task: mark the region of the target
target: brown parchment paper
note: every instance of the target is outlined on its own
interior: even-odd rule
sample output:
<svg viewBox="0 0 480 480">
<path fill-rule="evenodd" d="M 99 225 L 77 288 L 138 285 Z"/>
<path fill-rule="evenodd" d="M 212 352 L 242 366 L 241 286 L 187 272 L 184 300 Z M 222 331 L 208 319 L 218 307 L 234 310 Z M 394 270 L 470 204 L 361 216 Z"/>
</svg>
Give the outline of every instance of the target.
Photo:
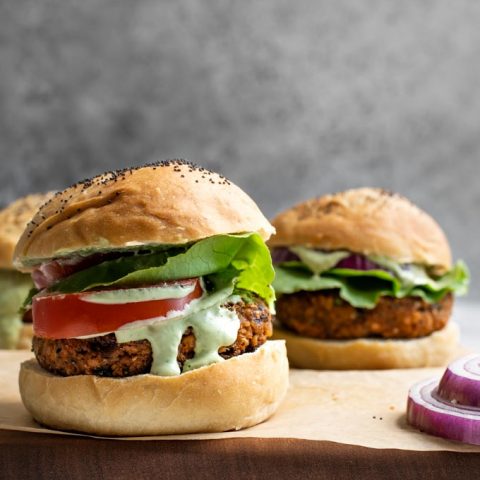
<svg viewBox="0 0 480 480">
<path fill-rule="evenodd" d="M 426 451 L 439 451 L 480 452 L 480 447 L 460 444 L 420 433 L 407 425 L 405 419 L 407 393 L 410 385 L 417 381 L 434 376 L 440 376 L 444 369 L 411 369 L 405 370 L 332 372 L 328 371 L 290 370 L 291 385 L 285 400 L 275 415 L 264 423 L 242 431 L 213 434 L 203 434 L 148 437 L 136 437 L 135 440 L 188 440 L 256 437 L 265 438 L 289 438 L 330 441 L 379 449 L 396 449 Z M 33 420 L 23 406 L 18 390 L 17 378 L 20 363 L 31 357 L 32 353 L 25 351 L 9 352 L 0 350 L 0 429 L 67 435 L 76 435 L 42 427 Z M 117 438 L 121 440 L 130 440 L 134 438 Z"/>
</svg>

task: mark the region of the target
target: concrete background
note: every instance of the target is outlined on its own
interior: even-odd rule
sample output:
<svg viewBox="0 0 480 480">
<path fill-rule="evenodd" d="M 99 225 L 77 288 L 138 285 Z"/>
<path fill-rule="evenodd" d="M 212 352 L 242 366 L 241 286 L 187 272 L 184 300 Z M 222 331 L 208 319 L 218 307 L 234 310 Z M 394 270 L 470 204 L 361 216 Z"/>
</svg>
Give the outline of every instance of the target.
<svg viewBox="0 0 480 480">
<path fill-rule="evenodd" d="M 183 157 L 223 173 L 250 193 L 269 216 L 307 197 L 355 186 L 373 185 L 399 191 L 431 213 L 447 231 L 455 256 L 467 259 L 475 278 L 480 278 L 480 225 L 478 221 L 480 157 L 480 2 L 473 0 L 268 0 L 262 1 L 192 0 L 0 0 L 0 204 L 28 192 L 61 188 L 107 169 L 139 164 L 156 159 Z M 480 281 L 474 281 L 470 298 L 480 298 Z"/>
</svg>

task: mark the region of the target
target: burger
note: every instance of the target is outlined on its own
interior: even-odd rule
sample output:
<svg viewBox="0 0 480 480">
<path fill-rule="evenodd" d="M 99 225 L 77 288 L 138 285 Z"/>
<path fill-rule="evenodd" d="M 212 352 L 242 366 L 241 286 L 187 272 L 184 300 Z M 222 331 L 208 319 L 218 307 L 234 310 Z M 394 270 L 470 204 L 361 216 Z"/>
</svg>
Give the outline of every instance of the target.
<svg viewBox="0 0 480 480">
<path fill-rule="evenodd" d="M 0 211 L 0 349 L 30 348 L 32 333 L 31 319 L 27 316 L 23 319 L 19 312 L 24 299 L 33 286 L 30 275 L 21 273 L 15 270 L 13 266 L 13 254 L 15 246 L 26 225 L 41 205 L 49 198 L 50 194 L 32 194 L 17 200 Z"/>
<path fill-rule="evenodd" d="M 31 272 L 36 288 L 25 302 L 25 309 L 32 312 L 34 336 L 33 349 L 36 358 L 22 363 L 19 377 L 20 393 L 25 407 L 39 423 L 59 429 L 111 436 L 132 436 L 224 431 L 245 428 L 263 421 L 273 414 L 286 392 L 288 381 L 288 365 L 284 342 L 266 340 L 272 335 L 271 310 L 274 294 L 271 285 L 274 275 L 269 251 L 264 242 L 274 230 L 250 197 L 224 177 L 186 162 L 175 160 L 107 173 L 78 183 L 59 193 L 43 206 L 25 230 L 16 248 L 15 263 L 21 270 Z"/>
<path fill-rule="evenodd" d="M 458 342 L 458 327 L 449 321 L 455 294 L 465 294 L 468 282 L 467 267 L 460 261 L 453 265 L 449 245 L 443 232 L 433 219 L 402 196 L 379 189 L 361 188 L 309 200 L 281 213 L 272 221 L 277 233 L 269 242 L 276 273 L 274 285 L 277 295 L 275 337 L 286 339 L 290 363 L 295 367 L 321 369 L 375 369 L 435 366 L 445 364 L 455 352 Z"/>
</svg>

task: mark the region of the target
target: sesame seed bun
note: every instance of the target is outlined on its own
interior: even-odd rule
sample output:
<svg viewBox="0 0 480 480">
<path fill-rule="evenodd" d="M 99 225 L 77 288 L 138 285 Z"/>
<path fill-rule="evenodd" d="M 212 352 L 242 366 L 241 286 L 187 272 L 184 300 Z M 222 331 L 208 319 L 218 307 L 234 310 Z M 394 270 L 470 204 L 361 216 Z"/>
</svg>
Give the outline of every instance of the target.
<svg viewBox="0 0 480 480">
<path fill-rule="evenodd" d="M 87 250 L 105 250 L 120 249 L 149 244 L 181 244 L 220 234 L 251 232 L 257 232 L 266 240 L 275 231 L 251 198 L 238 187 L 220 175 L 179 160 L 173 160 L 135 168 L 106 173 L 74 185 L 59 193 L 38 212 L 21 237 L 15 252 L 15 263 L 18 268 L 25 270 L 30 266 L 52 258 L 70 255 Z"/>
<path fill-rule="evenodd" d="M 13 255 L 15 246 L 27 224 L 32 218 L 42 204 L 43 205 L 54 193 L 46 193 L 44 194 L 32 194 L 15 201 L 0 211 L 0 269 L 13 269 Z"/>
<path fill-rule="evenodd" d="M 300 245 L 327 250 L 339 250 L 344 249 L 366 255 L 378 255 L 388 257 L 400 263 L 414 263 L 428 266 L 440 274 L 450 270 L 452 262 L 450 247 L 443 232 L 437 223 L 426 213 L 400 195 L 373 188 L 360 188 L 312 199 L 299 204 L 281 213 L 271 221 L 276 230 L 276 235 L 269 240 L 269 246 L 287 246 Z"/>
</svg>

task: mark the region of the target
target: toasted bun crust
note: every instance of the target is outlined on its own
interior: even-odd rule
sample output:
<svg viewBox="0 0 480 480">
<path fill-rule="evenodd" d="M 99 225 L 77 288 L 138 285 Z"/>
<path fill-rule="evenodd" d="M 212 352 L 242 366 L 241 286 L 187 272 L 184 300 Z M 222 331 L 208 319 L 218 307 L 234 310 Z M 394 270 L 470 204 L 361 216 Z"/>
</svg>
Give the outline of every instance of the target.
<svg viewBox="0 0 480 480">
<path fill-rule="evenodd" d="M 41 205 L 45 203 L 54 193 L 47 193 L 45 194 L 32 194 L 14 201 L 4 209 L 0 211 L 0 268 L 5 269 L 13 269 L 13 255 L 16 244 L 25 229 L 26 225 L 30 221 Z"/>
<path fill-rule="evenodd" d="M 388 257 L 400 263 L 417 263 L 435 268 L 439 274 L 451 269 L 451 253 L 446 237 L 437 223 L 426 213 L 398 194 L 393 194 L 380 189 L 368 188 L 360 188 L 312 199 L 299 204 L 279 214 L 272 222 L 278 233 L 269 241 L 269 246 L 284 246 L 301 245 L 328 250 L 346 249 L 366 255 L 379 255 Z"/>
<path fill-rule="evenodd" d="M 308 369 L 345 370 L 408 368 L 433 367 L 446 365 L 453 357 L 458 350 L 459 336 L 459 329 L 456 323 L 449 322 L 445 328 L 435 332 L 428 336 L 416 339 L 398 340 L 372 339 L 338 340 L 322 340 L 304 337 L 275 326 L 273 338 L 286 340 L 288 357 L 292 367 Z"/>
<path fill-rule="evenodd" d="M 146 244 L 181 244 L 220 234 L 248 232 L 257 232 L 266 240 L 275 231 L 251 198 L 238 187 L 220 175 L 178 160 L 174 160 L 137 168 L 102 174 L 90 180 L 83 181 L 59 193 L 39 211 L 20 239 L 15 252 L 15 262 L 18 268 L 50 258 L 67 255 L 86 249 L 113 249 Z"/>
<path fill-rule="evenodd" d="M 37 421 L 52 428 L 75 431 L 104 436 L 133 436 L 213 432 L 242 429 L 262 422 L 273 414 L 286 393 L 288 386 L 288 364 L 284 341 L 269 341 L 253 353 L 244 354 L 234 358 L 173 377 L 161 377 L 150 374 L 116 379 L 86 375 L 67 377 L 55 376 L 40 368 L 35 359 L 22 363 L 19 378 L 20 392 L 24 405 Z"/>
</svg>

